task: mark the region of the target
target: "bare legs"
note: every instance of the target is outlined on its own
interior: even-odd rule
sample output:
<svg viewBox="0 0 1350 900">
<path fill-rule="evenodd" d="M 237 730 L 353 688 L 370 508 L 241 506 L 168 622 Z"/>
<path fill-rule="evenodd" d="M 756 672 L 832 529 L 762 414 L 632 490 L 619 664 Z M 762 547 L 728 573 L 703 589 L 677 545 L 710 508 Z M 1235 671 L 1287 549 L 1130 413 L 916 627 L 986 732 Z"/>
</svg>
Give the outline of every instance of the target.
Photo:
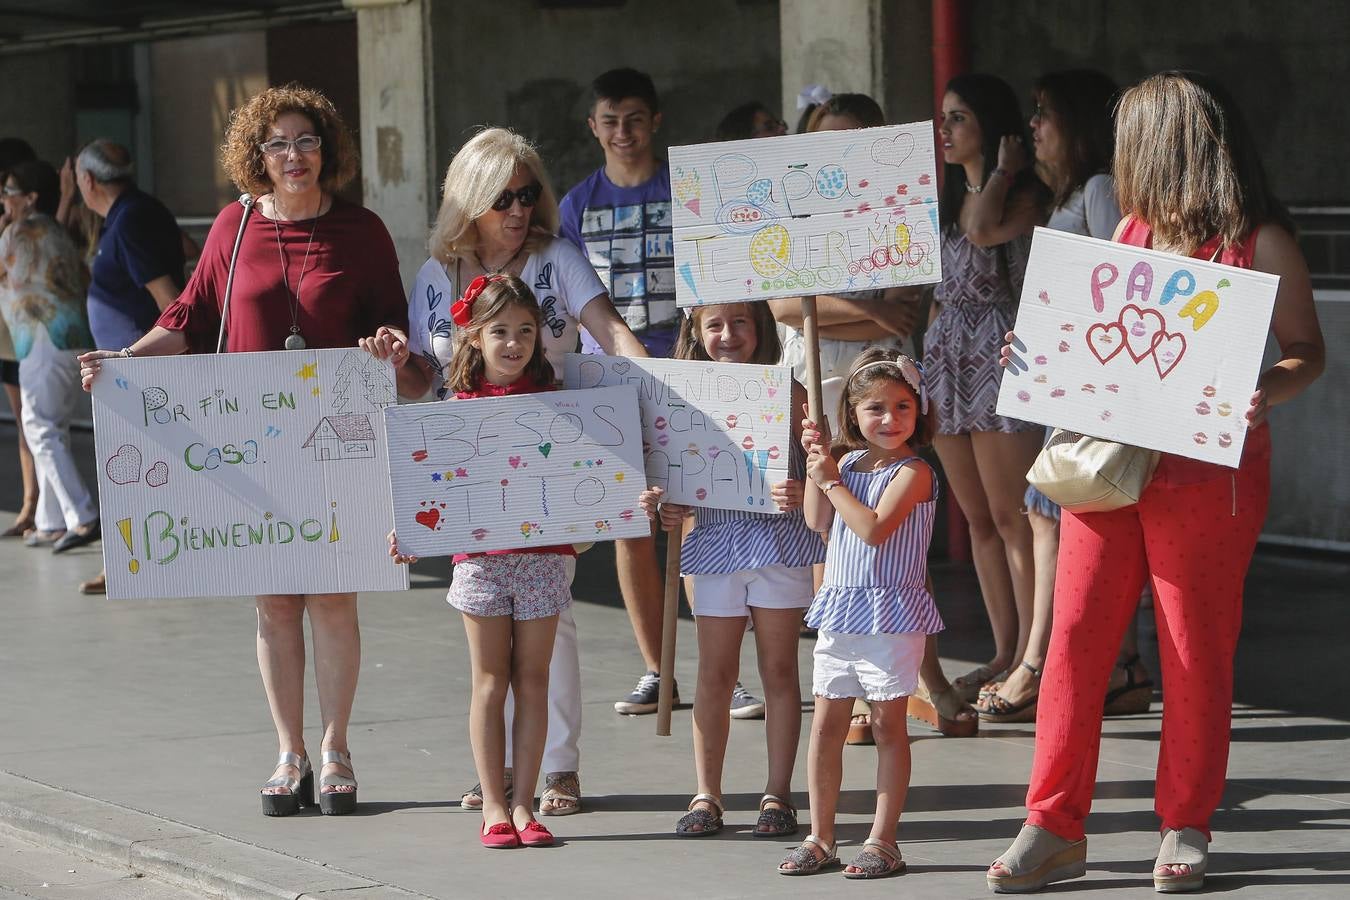
<svg viewBox="0 0 1350 900">
<path fill-rule="evenodd" d="M 1028 635 L 1020 660 L 1040 671 L 1043 667 L 1051 633 L 1056 566 L 1059 546 L 1059 523 L 1057 519 L 1045 516 L 1033 510 L 1028 510 L 1027 516 L 1033 535 L 1034 581 L 1033 607 Z M 1039 679 L 1019 664 L 1010 673 L 998 690 L 998 695 L 1009 704 L 1019 705 L 1036 695 L 1039 689 Z"/>
<path fill-rule="evenodd" d="M 543 754 L 547 725 L 548 674 L 558 616 L 514 622 L 510 616 L 481 617 L 463 613 L 472 669 L 472 693 L 470 707 L 470 739 L 479 781 L 483 791 L 483 819 L 485 826 L 510 820 L 520 829 L 533 819 L 533 800 Z M 513 805 L 508 809 L 504 786 L 505 750 L 504 707 L 508 685 L 516 698 L 513 728 Z"/>
<path fill-rule="evenodd" d="M 14 524 L 32 527 L 38 500 L 38 486 L 33 456 L 26 441 L 22 424 L 22 404 L 20 391 L 17 385 L 5 384 L 4 386 L 15 420 L 19 460 L 22 478 L 23 494 L 22 505 Z"/>
<path fill-rule="evenodd" d="M 617 540 L 615 547 L 617 574 L 624 603 L 647 671 L 659 671 L 664 592 L 661 566 L 657 564 L 654 537 Z"/>
<path fill-rule="evenodd" d="M 1041 448 L 1043 433 L 1038 430 L 1010 433 L 982 432 L 966 435 L 940 435 L 933 441 L 951 488 L 970 525 L 975 566 L 995 640 L 995 654 L 988 667 L 996 672 L 1009 668 L 1019 660 L 1030 637 L 1035 579 L 1031 530 L 1022 511 L 1026 483 L 1025 474 Z"/>
<path fill-rule="evenodd" d="M 310 615 L 323 729 L 322 748 L 348 752 L 347 731 L 359 673 L 360 647 L 356 593 L 300 595 L 265 595 L 257 597 L 257 652 L 259 667 L 277 735 L 280 751 L 305 756 L 303 721 L 305 650 L 303 619 L 307 609 Z M 275 775 L 299 775 L 291 767 L 279 766 Z M 336 774 L 352 775 L 344 766 L 333 766 Z M 269 793 L 284 793 L 286 788 L 268 788 Z M 345 785 L 332 790 L 348 791 L 353 789 Z"/>
</svg>

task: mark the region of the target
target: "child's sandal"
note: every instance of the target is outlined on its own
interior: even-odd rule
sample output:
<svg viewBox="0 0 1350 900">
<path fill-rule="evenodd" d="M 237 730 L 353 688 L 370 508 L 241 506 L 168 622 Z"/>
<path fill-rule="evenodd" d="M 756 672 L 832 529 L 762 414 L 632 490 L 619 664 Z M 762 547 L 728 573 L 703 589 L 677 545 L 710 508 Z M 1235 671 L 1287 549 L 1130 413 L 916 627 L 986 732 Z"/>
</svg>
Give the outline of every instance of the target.
<svg viewBox="0 0 1350 900">
<path fill-rule="evenodd" d="M 882 878 L 906 873 L 907 868 L 898 847 L 870 838 L 864 841 L 863 849 L 848 865 L 860 871 L 850 872 L 846 869 L 843 873 L 844 878 L 858 880 Z"/>
<path fill-rule="evenodd" d="M 723 827 L 723 807 L 720 799 L 709 794 L 701 793 L 692 798 L 688 808 L 689 812 L 678 821 L 675 831 L 677 836 L 697 837 L 708 836 L 720 832 Z M 700 803 L 705 803 L 711 806 L 712 810 L 696 805 Z"/>
<path fill-rule="evenodd" d="M 840 861 L 836 854 L 836 845 L 826 846 L 815 834 L 809 834 L 802 842 L 787 855 L 777 869 L 779 874 L 791 876 L 813 875 L 838 865 Z M 817 855 L 817 848 L 823 856 Z"/>
<path fill-rule="evenodd" d="M 799 829 L 796 808 L 785 800 L 773 794 L 765 794 L 759 804 L 760 813 L 753 833 L 756 838 L 777 838 L 796 834 Z M 768 806 L 772 803 L 779 806 Z"/>
</svg>

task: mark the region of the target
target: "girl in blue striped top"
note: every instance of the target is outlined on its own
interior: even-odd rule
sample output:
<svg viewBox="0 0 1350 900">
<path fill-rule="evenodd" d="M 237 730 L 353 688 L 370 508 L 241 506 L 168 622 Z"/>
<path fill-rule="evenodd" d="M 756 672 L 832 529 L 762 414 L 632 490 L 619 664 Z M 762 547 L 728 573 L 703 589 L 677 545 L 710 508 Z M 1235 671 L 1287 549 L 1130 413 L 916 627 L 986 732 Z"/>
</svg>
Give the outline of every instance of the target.
<svg viewBox="0 0 1350 900">
<path fill-rule="evenodd" d="M 768 778 L 754 835 L 773 839 L 798 832 L 790 785 L 801 729 L 801 704 L 797 649 L 803 614 L 812 599 L 812 565 L 825 559 L 823 542 L 806 525 L 801 513 L 805 461 L 796 427 L 789 449 L 789 479 L 772 486 L 772 498 L 782 512 L 774 514 L 686 506 L 663 502 L 660 487 L 644 492 L 642 506 L 668 530 L 679 528 L 687 515 L 695 514 L 695 526 L 682 544 L 681 569 L 692 581 L 691 601 L 696 617 L 699 651 L 693 734 L 698 791 L 676 828 L 676 835 L 694 837 L 712 835 L 723 828 L 722 774 L 729 729 L 729 705 L 739 672 L 740 650 L 748 618 L 752 621 L 765 700 Z M 781 352 L 774 317 L 765 302 L 699 306 L 682 322 L 675 358 L 727 363 L 776 364 Z M 791 409 L 798 409 L 806 392 L 793 382 Z"/>
<path fill-rule="evenodd" d="M 877 805 L 872 830 L 860 853 L 844 871 L 847 878 L 874 878 L 903 872 L 906 866 L 896 845 L 896 831 L 908 786 L 910 762 L 906 723 L 907 697 L 915 691 L 927 636 L 944 627 L 924 582 L 937 496 L 937 477 L 913 451 L 932 436 L 921 369 L 915 361 L 890 349 L 872 348 L 857 357 L 846 380 L 838 418 L 843 427 L 842 445 L 849 450 L 837 463 L 831 456 L 825 427 L 804 419 L 802 441 L 806 454 L 805 520 L 815 532 L 829 532 L 824 581 L 807 614 L 806 623 L 818 629 L 813 680 L 815 707 L 808 762 L 813 833 L 783 861 L 778 871 L 791 875 L 811 874 L 836 864 L 834 820 L 842 774 L 842 753 L 855 697 L 868 699 L 878 757 Z"/>
</svg>

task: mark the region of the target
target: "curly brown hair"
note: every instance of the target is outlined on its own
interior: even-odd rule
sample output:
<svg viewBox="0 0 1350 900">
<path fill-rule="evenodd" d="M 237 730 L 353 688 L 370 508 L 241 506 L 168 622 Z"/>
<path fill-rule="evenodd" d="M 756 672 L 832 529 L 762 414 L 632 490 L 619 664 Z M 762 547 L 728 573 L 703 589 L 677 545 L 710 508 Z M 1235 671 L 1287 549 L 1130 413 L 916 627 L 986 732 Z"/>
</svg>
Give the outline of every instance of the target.
<svg viewBox="0 0 1350 900">
<path fill-rule="evenodd" d="M 232 112 L 221 150 L 221 166 L 239 189 L 258 196 L 273 191 L 273 186 L 266 173 L 263 156 L 258 146 L 268 138 L 268 130 L 279 117 L 288 113 L 297 113 L 309 119 L 322 142 L 321 149 L 322 162 L 319 179 L 320 189 L 329 193 L 339 190 L 353 179 L 358 169 L 358 151 L 352 136 L 333 103 L 321 92 L 292 82 L 280 87 L 269 87 Z"/>
</svg>

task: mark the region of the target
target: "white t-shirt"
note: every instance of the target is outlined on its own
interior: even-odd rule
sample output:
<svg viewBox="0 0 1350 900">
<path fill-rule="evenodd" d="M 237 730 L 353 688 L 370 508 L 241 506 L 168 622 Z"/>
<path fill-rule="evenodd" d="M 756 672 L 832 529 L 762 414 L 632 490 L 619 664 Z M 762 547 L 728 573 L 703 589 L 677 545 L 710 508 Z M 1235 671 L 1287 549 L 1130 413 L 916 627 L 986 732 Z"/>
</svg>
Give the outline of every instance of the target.
<svg viewBox="0 0 1350 900">
<path fill-rule="evenodd" d="M 1097 174 L 1090 177 L 1083 187 L 1073 193 L 1062 206 L 1052 211 L 1047 226 L 1051 229 L 1109 240 L 1121 218 L 1121 214 L 1116 197 L 1113 178 L 1106 174 Z"/>
<path fill-rule="evenodd" d="M 583 308 L 599 295 L 607 292 L 588 261 L 574 245 L 564 239 L 554 238 L 543 250 L 533 253 L 526 261 L 521 277 L 534 293 L 543 311 L 543 335 L 545 353 L 557 376 L 561 378 L 565 353 L 577 351 L 579 321 Z M 445 394 L 443 372 L 452 355 L 455 327 L 450 317 L 450 307 L 460 296 L 465 285 L 456 283 L 456 266 L 453 262 L 447 267 L 434 257 L 427 260 L 418 273 L 409 297 L 409 350 L 419 355 L 433 366 L 433 386 L 440 398 Z"/>
</svg>

